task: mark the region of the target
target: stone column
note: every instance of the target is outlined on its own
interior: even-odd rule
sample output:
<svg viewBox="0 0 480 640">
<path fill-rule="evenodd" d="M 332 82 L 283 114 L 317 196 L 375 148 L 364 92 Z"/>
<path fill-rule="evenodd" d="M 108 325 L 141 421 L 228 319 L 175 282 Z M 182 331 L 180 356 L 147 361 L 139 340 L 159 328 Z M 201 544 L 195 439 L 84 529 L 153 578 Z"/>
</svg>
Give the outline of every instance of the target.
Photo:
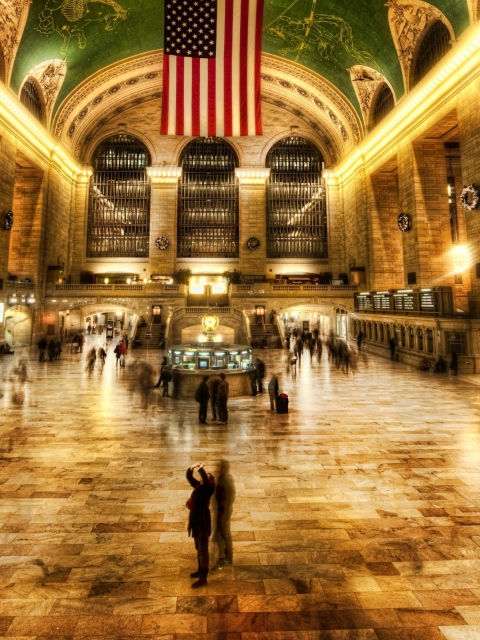
<svg viewBox="0 0 480 640">
<path fill-rule="evenodd" d="M 177 245 L 177 211 L 178 183 L 183 169 L 177 167 L 150 167 L 148 171 L 151 181 L 150 229 L 149 256 L 150 274 L 173 275 L 176 269 Z M 155 243 L 158 238 L 167 238 L 168 246 L 165 250 L 158 249 Z"/>
<path fill-rule="evenodd" d="M 457 108 L 459 131 L 460 150 L 463 185 L 474 184 L 480 188 L 480 111 L 478 107 L 478 93 L 480 89 L 480 79 L 476 78 L 470 85 L 470 89 L 459 102 Z M 473 248 L 480 246 L 480 208 L 470 211 L 465 209 L 465 216 L 466 232 L 469 246 Z M 480 261 L 475 254 L 475 263 L 471 265 L 470 273 L 471 285 L 471 290 L 469 294 L 469 300 L 470 314 L 475 318 L 480 318 L 480 279 L 477 275 L 476 266 Z M 462 205 L 458 204 L 459 210 Z"/>
<path fill-rule="evenodd" d="M 401 212 L 409 214 L 412 220 L 412 228 L 404 234 L 404 256 L 405 284 L 408 285 L 407 273 L 416 272 L 416 285 L 421 287 L 442 286 L 454 286 L 453 267 L 450 253 L 453 247 L 450 224 L 450 215 L 447 190 L 447 176 L 444 143 L 435 141 L 419 141 L 401 150 L 398 155 L 399 165 L 399 196 Z"/>
<path fill-rule="evenodd" d="M 266 182 L 271 169 L 256 167 L 244 167 L 235 170 L 239 183 L 239 248 L 240 270 L 243 275 L 264 275 L 266 270 L 267 252 L 266 209 Z M 260 243 L 259 248 L 251 251 L 247 246 L 248 238 L 256 238 Z"/>
<path fill-rule="evenodd" d="M 6 137 L 0 137 L 0 156 L 2 159 L 2 179 L 0 182 L 0 210 L 1 214 L 0 221 L 0 280 L 1 284 L 0 289 L 0 303 L 4 303 L 4 313 L 6 309 L 7 284 L 9 253 L 11 232 L 3 230 L 3 226 L 5 214 L 13 208 L 13 197 L 15 176 L 16 158 L 16 149 L 13 143 Z M 4 320 L 0 318 L 0 340 L 4 340 Z"/>
<path fill-rule="evenodd" d="M 344 222 L 338 178 L 326 171 L 323 174 L 325 179 L 326 191 L 327 215 L 328 260 L 328 266 L 321 265 L 319 268 L 320 272 L 326 272 L 330 271 L 336 277 L 343 272 L 348 273 L 348 265 L 346 264 L 344 236 Z"/>
<path fill-rule="evenodd" d="M 90 180 L 94 170 L 86 167 L 78 177 L 75 192 L 75 200 L 73 230 L 73 242 L 72 249 L 71 270 L 71 274 L 63 274 L 67 277 L 70 275 L 72 283 L 79 283 L 81 274 L 84 268 L 87 250 L 88 208 L 89 198 Z"/>
</svg>

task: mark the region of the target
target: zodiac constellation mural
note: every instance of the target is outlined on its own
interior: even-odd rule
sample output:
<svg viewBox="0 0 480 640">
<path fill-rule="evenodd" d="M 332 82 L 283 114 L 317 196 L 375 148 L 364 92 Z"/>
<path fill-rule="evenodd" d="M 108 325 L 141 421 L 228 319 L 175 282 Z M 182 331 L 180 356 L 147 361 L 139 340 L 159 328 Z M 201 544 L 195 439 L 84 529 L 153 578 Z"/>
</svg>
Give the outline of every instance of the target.
<svg viewBox="0 0 480 640">
<path fill-rule="evenodd" d="M 302 18 L 290 17 L 283 14 L 267 26 L 267 32 L 277 38 L 284 41 L 285 46 L 278 52 L 283 55 L 296 54 L 295 62 L 302 57 L 313 58 L 336 61 L 340 50 L 350 55 L 357 63 L 377 67 L 375 60 L 368 52 L 360 50 L 355 46 L 352 29 L 346 21 L 334 15 L 322 14 L 316 14 L 316 4 L 317 0 L 313 0 L 310 14 Z M 296 3 L 295 1 L 287 10 L 291 9 Z"/>
<path fill-rule="evenodd" d="M 105 30 L 112 31 L 119 23 L 127 18 L 127 11 L 120 6 L 115 0 L 47 0 L 45 7 L 39 15 L 37 30 L 44 35 L 59 34 L 63 39 L 63 43 L 60 49 L 61 54 L 66 54 L 72 36 L 76 36 L 79 49 L 86 48 L 87 41 L 84 29 L 91 23 L 98 22 L 105 23 Z"/>
</svg>

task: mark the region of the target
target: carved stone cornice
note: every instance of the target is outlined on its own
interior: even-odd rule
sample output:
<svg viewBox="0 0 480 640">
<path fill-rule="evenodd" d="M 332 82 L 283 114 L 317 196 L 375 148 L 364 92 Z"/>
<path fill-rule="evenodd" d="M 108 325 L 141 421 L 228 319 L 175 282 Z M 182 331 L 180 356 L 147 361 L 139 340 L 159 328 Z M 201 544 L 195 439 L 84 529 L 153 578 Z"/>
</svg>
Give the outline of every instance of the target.
<svg viewBox="0 0 480 640">
<path fill-rule="evenodd" d="M 409 88 L 410 70 L 420 36 L 430 23 L 440 19 L 449 29 L 453 33 L 452 27 L 444 14 L 437 8 L 421 0 L 387 0 L 384 5 L 389 7 L 388 18 L 391 31 L 403 72 L 406 92 Z"/>
<path fill-rule="evenodd" d="M 162 51 L 148 54 L 142 54 L 110 66 L 98 72 L 85 81 L 66 98 L 59 108 L 54 121 L 53 132 L 56 138 L 68 137 L 72 138 L 78 122 L 84 119 L 87 113 L 97 110 L 100 105 L 104 107 L 109 98 L 120 92 L 125 93 L 136 85 L 157 80 L 157 84 L 161 86 Z"/>
<path fill-rule="evenodd" d="M 321 110 L 325 112 L 339 129 L 343 126 L 348 139 L 348 129 L 352 135 L 352 142 L 355 144 L 359 142 L 362 135 L 361 130 L 361 122 L 357 113 L 352 105 L 338 89 L 317 74 L 300 65 L 269 54 L 262 53 L 262 80 L 266 82 L 265 76 L 275 71 L 273 82 L 283 82 L 282 88 L 296 92 L 299 96 L 312 102 Z M 284 83 L 289 76 L 292 80 L 291 87 Z M 345 134 L 342 133 L 342 138 L 346 141 Z"/>
<path fill-rule="evenodd" d="M 46 117 L 47 124 L 50 120 L 54 105 L 65 78 L 66 72 L 66 59 L 54 59 L 41 63 L 29 72 L 28 76 L 35 78 L 40 86 L 42 91 L 45 105 Z"/>
<path fill-rule="evenodd" d="M 6 64 L 7 69 L 6 78 L 8 80 L 16 53 L 26 21 L 30 4 L 33 0 L 0 0 L 0 44 Z"/>
<path fill-rule="evenodd" d="M 348 69 L 351 81 L 359 102 L 364 120 L 365 127 L 367 127 L 370 115 L 373 99 L 380 85 L 387 82 L 386 78 L 380 73 L 372 68 L 361 65 L 356 65 Z"/>
</svg>

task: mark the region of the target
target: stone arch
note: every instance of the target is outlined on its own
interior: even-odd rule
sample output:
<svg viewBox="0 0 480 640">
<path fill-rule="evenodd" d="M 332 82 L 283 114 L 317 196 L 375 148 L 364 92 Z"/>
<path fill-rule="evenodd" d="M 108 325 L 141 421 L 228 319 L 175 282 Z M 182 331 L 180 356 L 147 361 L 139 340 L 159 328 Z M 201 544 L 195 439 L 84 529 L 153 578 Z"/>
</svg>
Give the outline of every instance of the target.
<svg viewBox="0 0 480 640">
<path fill-rule="evenodd" d="M 439 18 L 431 21 L 426 25 L 416 44 L 416 47 L 413 54 L 409 72 L 408 85 L 409 90 L 412 90 L 416 85 L 415 79 L 417 64 L 419 60 L 419 54 L 421 54 L 422 46 L 434 27 L 438 24 L 441 24 L 450 35 L 450 44 L 455 38 L 452 26 L 446 21 Z"/>
<path fill-rule="evenodd" d="M 378 85 L 373 95 L 367 121 L 367 130 L 372 130 L 376 126 L 375 119 L 375 112 L 377 101 L 381 92 L 382 92 L 386 86 L 390 91 L 393 98 L 393 108 L 395 108 L 397 102 L 395 93 L 391 85 L 386 80 Z"/>
<path fill-rule="evenodd" d="M 139 140 L 147 149 L 150 156 L 151 165 L 156 164 L 156 154 L 155 149 L 150 139 L 141 131 L 134 128 L 126 127 L 125 130 L 121 130 L 117 127 L 109 129 L 103 131 L 97 136 L 90 141 L 82 157 L 83 160 L 86 165 L 91 165 L 94 154 L 98 147 L 106 140 L 120 133 L 124 133 Z"/>
<path fill-rule="evenodd" d="M 24 98 L 26 89 L 29 84 L 34 87 L 38 95 L 39 103 L 39 107 L 40 111 L 38 119 L 45 127 L 47 123 L 47 111 L 45 97 L 42 87 L 38 80 L 35 76 L 29 74 L 24 80 L 21 85 L 19 91 L 19 98 L 22 103 L 30 112 L 34 117 L 38 117 L 25 103 Z"/>
</svg>

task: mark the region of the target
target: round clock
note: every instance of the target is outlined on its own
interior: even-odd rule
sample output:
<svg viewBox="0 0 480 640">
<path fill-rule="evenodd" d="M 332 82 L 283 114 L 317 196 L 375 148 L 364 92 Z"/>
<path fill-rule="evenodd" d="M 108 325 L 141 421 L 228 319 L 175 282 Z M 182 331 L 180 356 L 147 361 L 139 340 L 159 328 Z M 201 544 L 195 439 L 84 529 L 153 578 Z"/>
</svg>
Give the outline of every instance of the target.
<svg viewBox="0 0 480 640">
<path fill-rule="evenodd" d="M 260 242 L 256 237 L 252 237 L 247 240 L 247 248 L 252 251 L 253 251 L 257 250 L 260 246 Z"/>
</svg>

